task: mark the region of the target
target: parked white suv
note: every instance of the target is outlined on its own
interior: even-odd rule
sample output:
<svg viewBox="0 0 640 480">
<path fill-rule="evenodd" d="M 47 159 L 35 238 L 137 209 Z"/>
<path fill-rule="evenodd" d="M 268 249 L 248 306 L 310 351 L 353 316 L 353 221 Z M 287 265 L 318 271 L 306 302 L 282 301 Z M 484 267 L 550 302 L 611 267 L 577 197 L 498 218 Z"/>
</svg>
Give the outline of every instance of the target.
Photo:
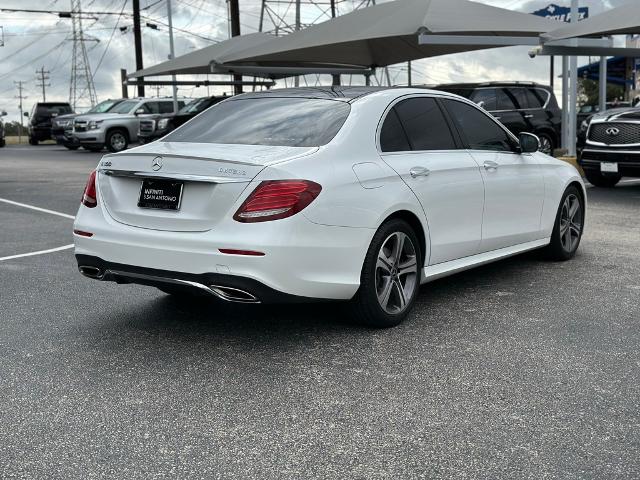
<svg viewBox="0 0 640 480">
<path fill-rule="evenodd" d="M 74 122 L 73 135 L 84 148 L 93 151 L 100 151 L 106 146 L 109 151 L 118 152 L 126 149 L 133 142 L 138 142 L 139 119 L 151 116 L 156 117 L 165 115 L 171 117 L 174 113 L 172 98 L 133 98 L 121 102 L 106 113 L 86 115 L 76 118 Z M 178 102 L 178 109 L 182 108 L 188 101 L 182 98 Z"/>
</svg>

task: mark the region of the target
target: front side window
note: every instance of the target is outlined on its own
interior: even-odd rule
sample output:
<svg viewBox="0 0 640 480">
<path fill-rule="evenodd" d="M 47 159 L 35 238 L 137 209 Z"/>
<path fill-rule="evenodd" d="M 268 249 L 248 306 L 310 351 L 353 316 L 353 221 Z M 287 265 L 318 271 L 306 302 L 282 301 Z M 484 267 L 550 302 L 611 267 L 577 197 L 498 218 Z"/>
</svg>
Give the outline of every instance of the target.
<svg viewBox="0 0 640 480">
<path fill-rule="evenodd" d="M 490 88 L 484 88 L 476 91 L 472 94 L 471 100 L 478 105 L 488 111 L 493 111 L 497 109 L 496 89 Z"/>
<path fill-rule="evenodd" d="M 444 100 L 444 103 L 449 113 L 461 134 L 466 138 L 469 148 L 477 150 L 504 151 L 513 151 L 513 145 L 511 137 L 496 123 L 481 111 L 474 107 L 459 101 L 449 100 Z"/>
<path fill-rule="evenodd" d="M 162 114 L 169 113 L 173 113 L 173 102 L 159 102 L 159 113 L 164 113 Z M 178 103 L 178 107 L 180 108 L 180 106 Z"/>
<path fill-rule="evenodd" d="M 120 101 L 118 100 L 106 100 L 102 102 L 101 102 L 87 112 L 88 113 L 103 113 L 109 111 L 113 106 L 117 105 Z"/>
<path fill-rule="evenodd" d="M 336 100 L 301 98 L 255 98 L 240 98 L 224 101 L 208 109 L 194 120 L 179 128 L 164 138 L 165 142 L 184 142 L 307 147 L 324 145 L 330 142 L 338 132 L 348 117 L 350 110 L 350 104 Z"/>
</svg>

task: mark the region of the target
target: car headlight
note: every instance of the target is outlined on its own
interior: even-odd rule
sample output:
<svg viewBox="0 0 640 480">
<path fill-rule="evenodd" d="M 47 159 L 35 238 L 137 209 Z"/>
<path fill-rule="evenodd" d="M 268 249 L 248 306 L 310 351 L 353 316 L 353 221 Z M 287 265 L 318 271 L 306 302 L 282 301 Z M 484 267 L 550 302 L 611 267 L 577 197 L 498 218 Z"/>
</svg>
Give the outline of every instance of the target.
<svg viewBox="0 0 640 480">
<path fill-rule="evenodd" d="M 168 117 L 163 119 L 160 119 L 157 124 L 157 129 L 160 130 L 166 129 L 168 125 L 169 121 Z"/>
<path fill-rule="evenodd" d="M 580 129 L 583 133 L 584 131 L 585 133 L 589 126 L 589 123 L 585 120 L 584 120 L 581 122 Z"/>
<path fill-rule="evenodd" d="M 94 130 L 100 128 L 101 123 L 102 125 L 103 120 L 98 120 L 100 121 L 90 121 L 88 124 L 88 129 L 90 130 Z"/>
</svg>

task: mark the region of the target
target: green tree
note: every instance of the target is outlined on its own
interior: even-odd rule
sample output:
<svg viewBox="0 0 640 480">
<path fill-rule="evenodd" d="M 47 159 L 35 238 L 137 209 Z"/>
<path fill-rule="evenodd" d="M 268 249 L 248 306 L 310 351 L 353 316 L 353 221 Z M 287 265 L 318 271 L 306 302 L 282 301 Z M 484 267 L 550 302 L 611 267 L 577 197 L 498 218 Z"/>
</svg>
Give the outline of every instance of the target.
<svg viewBox="0 0 640 480">
<path fill-rule="evenodd" d="M 597 105 L 599 102 L 599 82 L 594 80 L 582 78 L 579 82 L 579 89 L 578 94 L 580 103 L 583 105 Z M 622 99 L 624 95 L 624 89 L 622 86 L 607 84 L 607 102 L 612 101 L 616 98 Z"/>
</svg>

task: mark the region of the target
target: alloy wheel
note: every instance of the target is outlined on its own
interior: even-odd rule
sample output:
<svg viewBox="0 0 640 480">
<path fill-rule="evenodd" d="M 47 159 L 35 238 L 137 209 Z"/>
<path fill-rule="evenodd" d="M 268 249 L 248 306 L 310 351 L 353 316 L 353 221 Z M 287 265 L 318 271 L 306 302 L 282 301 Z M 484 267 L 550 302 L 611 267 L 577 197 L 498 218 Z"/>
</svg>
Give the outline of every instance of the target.
<svg viewBox="0 0 640 480">
<path fill-rule="evenodd" d="M 116 151 L 120 151 L 124 149 L 126 145 L 126 140 L 123 134 L 118 132 L 113 134 L 112 135 L 110 141 L 111 147 Z"/>
<path fill-rule="evenodd" d="M 582 207 L 579 199 L 575 194 L 571 194 L 566 197 L 562 207 L 559 230 L 562 247 L 567 252 L 571 252 L 576 248 L 581 236 L 582 228 Z"/>
<path fill-rule="evenodd" d="M 398 314 L 404 311 L 407 307 L 415 290 L 415 286 L 418 278 L 418 268 L 416 250 L 410 237 L 401 232 L 394 232 L 385 239 L 379 251 L 375 271 L 375 287 L 379 304 L 384 311 L 390 314 Z"/>
<path fill-rule="evenodd" d="M 540 151 L 545 154 L 550 155 L 554 152 L 552 152 L 553 149 L 551 141 L 546 135 L 542 135 L 539 137 L 540 143 Z"/>
</svg>

